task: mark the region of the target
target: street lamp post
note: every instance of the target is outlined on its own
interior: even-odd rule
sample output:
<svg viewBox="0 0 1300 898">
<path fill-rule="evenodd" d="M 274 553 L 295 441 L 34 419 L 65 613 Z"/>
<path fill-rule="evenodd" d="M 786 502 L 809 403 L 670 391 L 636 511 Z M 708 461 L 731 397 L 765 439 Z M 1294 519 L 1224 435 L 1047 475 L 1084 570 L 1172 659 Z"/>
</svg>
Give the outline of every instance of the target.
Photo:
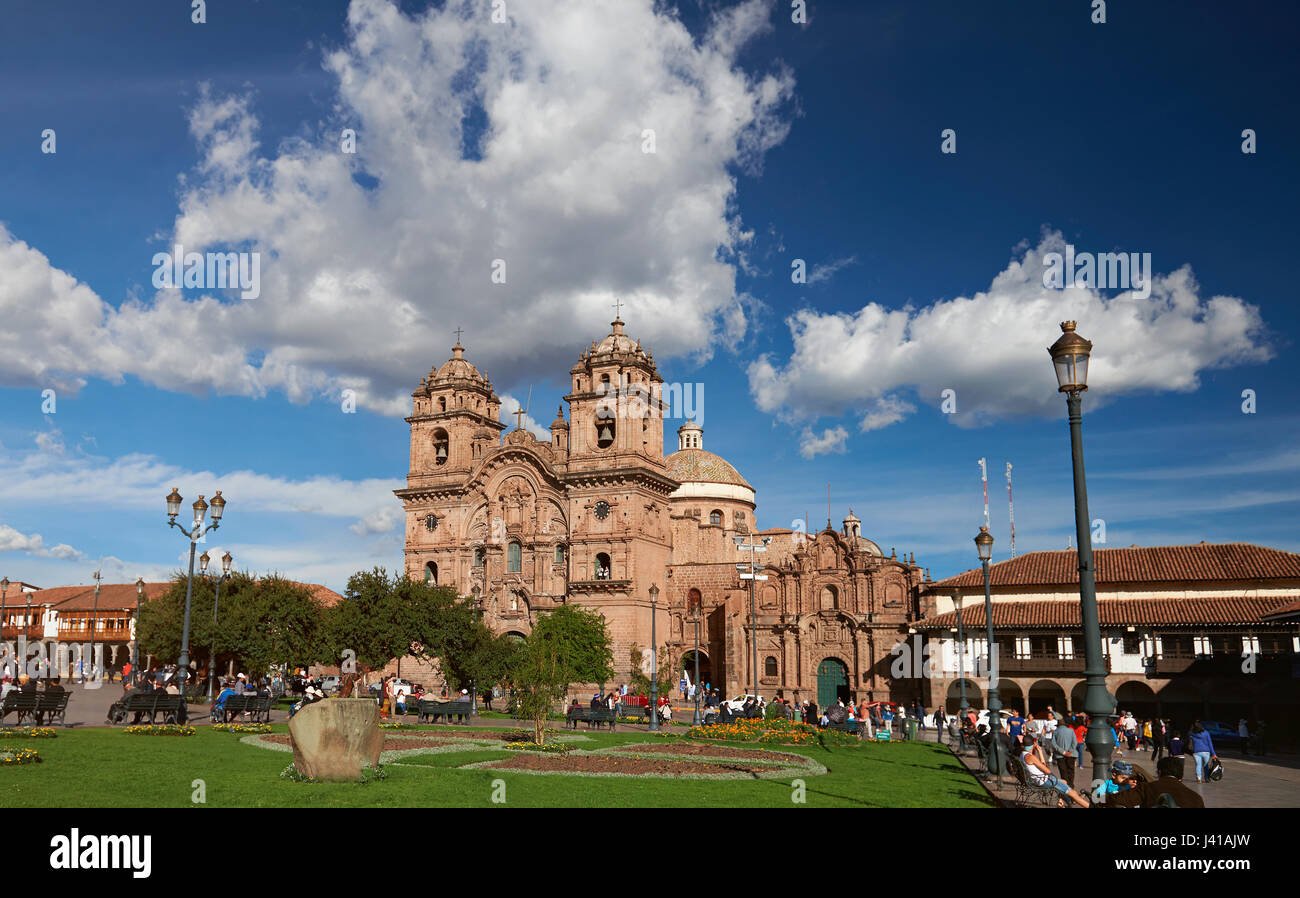
<svg viewBox="0 0 1300 898">
<path fill-rule="evenodd" d="M 652 733 L 659 731 L 658 711 L 657 672 L 657 640 L 656 629 L 658 586 L 652 584 L 649 590 L 652 606 L 652 663 L 651 690 L 649 714 L 650 718 L 649 729 Z"/>
<path fill-rule="evenodd" d="M 1000 713 L 1002 707 L 998 686 L 998 666 L 996 662 L 996 648 L 993 628 L 990 585 L 990 563 L 994 539 L 988 531 L 988 526 L 981 525 L 979 534 L 974 539 L 983 571 L 985 598 L 986 635 L 987 643 L 985 664 L 989 682 L 987 705 L 990 734 L 990 756 L 996 772 L 999 790 L 1002 782 L 1002 765 L 1000 755 L 1000 738 L 1002 727 Z"/>
<path fill-rule="evenodd" d="M 92 615 L 90 622 L 90 652 L 89 666 L 92 682 L 97 675 L 94 660 L 95 636 L 95 625 L 97 616 L 98 602 L 102 579 L 102 567 L 93 574 L 96 582 Z M 86 658 L 82 658 L 82 682 L 86 682 L 85 674 L 87 666 Z"/>
<path fill-rule="evenodd" d="M 208 532 L 218 528 L 226 503 L 220 491 L 216 491 L 211 507 L 201 494 L 193 504 L 193 526 L 189 530 L 176 522 L 183 498 L 175 488 L 166 498 L 169 527 L 177 527 L 190 542 L 189 561 L 181 648 L 178 660 L 178 685 L 182 699 L 179 723 L 183 723 L 187 717 L 184 699 L 189 660 L 189 641 L 195 549 L 197 542 Z M 205 527 L 204 522 L 210 506 L 212 521 Z"/>
<path fill-rule="evenodd" d="M 209 668 L 208 701 L 211 705 L 214 694 L 217 634 L 216 629 L 218 614 L 220 587 L 229 574 L 233 559 L 231 554 L 228 550 L 222 557 L 222 572 L 220 576 L 213 579 L 215 583 L 215 590 L 213 616 L 213 629 L 212 646 L 210 651 Z M 210 559 L 206 551 L 201 557 L 201 571 L 205 574 Z"/>
<path fill-rule="evenodd" d="M 771 540 L 770 536 L 762 537 L 762 544 L 746 543 L 742 535 L 738 534 L 732 537 L 738 550 L 749 553 L 748 573 L 740 572 L 740 579 L 747 579 L 751 582 L 749 590 L 752 657 L 751 658 L 752 694 L 757 702 L 759 680 L 757 642 L 758 636 L 756 614 L 754 581 L 768 579 L 766 575 L 756 573 L 756 568 L 753 552 L 765 552 Z"/>
<path fill-rule="evenodd" d="M 963 597 L 957 593 L 953 597 L 957 615 L 957 621 L 959 669 L 960 707 L 959 713 L 962 718 L 962 726 L 965 726 L 965 717 L 969 707 L 965 687 L 964 665 L 965 647 L 962 617 L 962 605 Z"/>
<path fill-rule="evenodd" d="M 483 620 L 483 612 L 482 601 L 480 597 L 481 588 L 476 584 L 471 589 L 474 599 L 474 604 L 477 617 L 480 622 Z M 476 676 L 471 679 L 471 717 L 477 716 L 477 691 Z"/>
<path fill-rule="evenodd" d="M 1103 655 L 1097 603 L 1081 431 L 1081 393 L 1087 389 L 1088 364 L 1092 343 L 1075 333 L 1076 321 L 1061 322 L 1062 335 L 1048 350 L 1052 358 L 1058 382 L 1058 392 L 1066 393 L 1071 445 L 1080 594 L 1080 613 L 1085 642 L 1085 672 L 1086 688 L 1084 708 L 1089 720 L 1086 742 L 1093 759 L 1093 788 L 1095 797 L 1108 778 L 1114 745 L 1109 719 L 1114 710 L 1114 700 L 1105 687 L 1105 660 Z"/>
<path fill-rule="evenodd" d="M 694 629 L 694 711 L 692 725 L 697 726 L 702 725 L 700 705 L 701 697 L 700 698 L 699 648 L 700 607 L 696 604 L 692 618 Z"/>
<path fill-rule="evenodd" d="M 140 611 L 144 590 L 144 583 L 143 578 L 139 577 L 136 583 L 137 601 L 135 617 L 133 623 L 132 656 L 132 686 L 136 685 L 139 680 L 139 637 Z"/>
</svg>

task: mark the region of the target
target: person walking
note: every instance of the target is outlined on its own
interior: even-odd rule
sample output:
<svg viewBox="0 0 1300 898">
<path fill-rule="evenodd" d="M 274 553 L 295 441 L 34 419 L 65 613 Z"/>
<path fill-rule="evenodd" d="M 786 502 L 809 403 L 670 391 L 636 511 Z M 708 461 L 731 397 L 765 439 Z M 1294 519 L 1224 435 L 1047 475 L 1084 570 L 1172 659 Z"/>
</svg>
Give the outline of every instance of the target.
<svg viewBox="0 0 1300 898">
<path fill-rule="evenodd" d="M 1204 729 L 1199 719 L 1193 723 L 1190 733 L 1190 747 L 1194 758 L 1197 783 L 1208 781 L 1208 772 L 1211 760 L 1217 760 L 1217 755 L 1209 732 Z"/>
<path fill-rule="evenodd" d="M 1064 725 L 1058 725 L 1053 732 L 1050 744 L 1061 779 L 1067 786 L 1074 787 L 1075 764 L 1077 747 L 1076 736 L 1074 730 Z"/>
<path fill-rule="evenodd" d="M 1238 729 L 1238 734 L 1240 742 L 1241 754 L 1244 757 L 1248 755 L 1248 747 L 1250 736 L 1246 718 L 1239 718 Z"/>
<path fill-rule="evenodd" d="M 942 705 L 937 706 L 933 716 L 933 723 L 936 729 L 936 742 L 942 742 L 944 730 L 946 726 L 947 720 L 945 712 Z"/>
<path fill-rule="evenodd" d="M 1167 736 L 1167 729 L 1164 720 L 1157 718 L 1150 723 L 1150 739 L 1152 751 L 1150 760 L 1158 764 L 1165 751 Z"/>
</svg>

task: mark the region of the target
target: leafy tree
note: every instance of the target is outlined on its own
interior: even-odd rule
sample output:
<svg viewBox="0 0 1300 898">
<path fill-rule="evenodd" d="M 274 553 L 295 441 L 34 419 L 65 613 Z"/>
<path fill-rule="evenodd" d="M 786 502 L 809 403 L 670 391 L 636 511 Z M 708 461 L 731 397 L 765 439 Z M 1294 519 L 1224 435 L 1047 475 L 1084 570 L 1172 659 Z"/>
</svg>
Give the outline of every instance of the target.
<svg viewBox="0 0 1300 898">
<path fill-rule="evenodd" d="M 645 655 L 637 644 L 633 643 L 630 649 L 631 672 L 629 687 L 634 694 L 650 696 L 651 691 L 651 677 L 642 671 L 642 665 Z M 660 663 L 657 672 L 660 678 L 658 684 L 658 695 L 669 695 L 674 687 L 673 678 L 673 671 Z M 658 657 L 660 662 L 667 656 L 667 646 L 660 649 Z"/>
<path fill-rule="evenodd" d="M 533 723 L 536 743 L 543 744 L 546 722 L 556 700 L 563 698 L 573 682 L 604 683 L 613 677 L 613 657 L 610 639 L 604 617 L 596 612 L 570 605 L 564 605 L 540 617 L 533 631 L 513 655 L 510 677 L 515 688 L 518 712 Z"/>
</svg>

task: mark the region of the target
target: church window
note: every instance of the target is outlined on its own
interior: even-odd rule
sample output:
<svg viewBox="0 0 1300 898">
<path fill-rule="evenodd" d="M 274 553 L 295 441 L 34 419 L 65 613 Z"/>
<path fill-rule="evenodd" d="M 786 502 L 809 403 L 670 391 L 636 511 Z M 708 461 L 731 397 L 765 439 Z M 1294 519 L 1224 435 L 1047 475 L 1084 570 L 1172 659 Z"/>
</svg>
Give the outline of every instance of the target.
<svg viewBox="0 0 1300 898">
<path fill-rule="evenodd" d="M 595 579 L 602 580 L 607 580 L 611 578 L 611 565 L 610 556 L 605 553 L 598 553 L 595 560 L 594 573 Z"/>
<path fill-rule="evenodd" d="M 439 397 L 440 411 L 444 412 L 447 410 L 446 397 Z"/>
<path fill-rule="evenodd" d="M 438 581 L 438 565 L 434 562 L 428 562 L 425 566 L 424 574 L 425 582 L 437 585 Z"/>
<path fill-rule="evenodd" d="M 702 603 L 702 597 L 700 592 L 697 588 L 693 588 L 688 591 L 687 598 L 688 613 L 692 615 L 696 614 L 701 607 Z"/>
<path fill-rule="evenodd" d="M 769 677 L 774 677 L 778 676 L 778 668 L 777 659 L 773 656 L 769 656 L 765 659 L 764 666 L 764 676 Z"/>
<path fill-rule="evenodd" d="M 435 465 L 445 465 L 449 455 L 449 438 L 447 432 L 440 428 L 433 433 Z"/>
<path fill-rule="evenodd" d="M 709 522 L 711 525 L 722 526 L 722 512 L 719 510 L 710 511 Z"/>
<path fill-rule="evenodd" d="M 475 547 L 473 551 L 473 567 L 484 567 L 486 556 L 484 547 Z"/>
<path fill-rule="evenodd" d="M 563 564 L 565 561 L 564 547 L 557 545 L 554 551 L 554 564 Z"/>
<path fill-rule="evenodd" d="M 521 545 L 517 542 L 511 542 L 507 545 L 507 572 L 520 572 L 522 569 L 522 554 Z"/>
</svg>

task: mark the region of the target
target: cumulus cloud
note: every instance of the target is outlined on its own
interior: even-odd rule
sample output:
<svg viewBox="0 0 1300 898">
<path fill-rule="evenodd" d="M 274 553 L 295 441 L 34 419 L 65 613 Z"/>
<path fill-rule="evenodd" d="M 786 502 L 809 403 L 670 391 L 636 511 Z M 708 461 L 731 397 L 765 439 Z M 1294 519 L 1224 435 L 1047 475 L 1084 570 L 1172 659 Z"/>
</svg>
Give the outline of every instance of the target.
<svg viewBox="0 0 1300 898">
<path fill-rule="evenodd" d="M 8 525 L 0 525 L 0 552 L 23 552 L 39 557 L 47 557 L 65 560 L 84 560 L 86 555 L 68 544 L 59 544 L 46 548 L 41 534 L 25 534 Z"/>
<path fill-rule="evenodd" d="M 1043 286 L 1044 253 L 1065 251 L 1061 234 L 1047 230 L 1036 247 L 1028 248 L 995 277 L 987 290 L 918 308 L 890 309 L 872 302 L 851 314 L 802 309 L 787 319 L 794 343 L 793 354 L 784 362 L 765 354 L 748 367 L 749 387 L 758 407 L 791 422 L 852 413 L 861 415 L 860 428 L 869 431 L 901 420 L 915 408 L 896 394 L 908 390 L 920 402 L 940 406 L 944 389 L 956 391 L 956 412 L 949 417 L 960 426 L 976 426 L 1006 416 L 1059 414 L 1062 406 L 1046 348 L 1060 336 L 1059 321 L 1077 319 L 1079 332 L 1096 344 L 1090 367 L 1088 401 L 1093 408 L 1120 395 L 1144 391 L 1192 391 L 1205 370 L 1268 360 L 1272 355 L 1258 309 L 1238 297 L 1204 296 L 1188 265 L 1154 277 L 1149 296 L 1143 299 L 1130 290 L 1110 296 L 1089 288 L 1053 289 Z"/>
<path fill-rule="evenodd" d="M 805 458 L 810 459 L 820 454 L 845 452 L 848 433 L 844 427 L 835 427 L 823 430 L 820 434 L 816 434 L 810 428 L 805 428 L 801 435 L 800 442 L 800 454 Z"/>
<path fill-rule="evenodd" d="M 391 414 L 408 413 L 410 387 L 462 325 L 470 357 L 505 387 L 564 369 L 573 362 L 575 335 L 601 335 L 616 297 L 625 300 L 629 329 L 664 357 L 676 354 L 707 358 L 715 344 L 735 344 L 746 326 L 734 293 L 738 254 L 753 236 L 735 216 L 736 170 L 757 171 L 765 153 L 787 135 L 794 78 L 780 65 L 752 74 L 737 63 L 744 45 L 770 27 L 771 4 L 750 0 L 715 13 L 701 34 L 691 35 L 671 10 L 655 0 L 541 0 L 509 5 L 510 25 L 494 25 L 477 4 L 451 3 L 407 16 L 392 0 L 352 0 L 345 43 L 323 56 L 336 85 L 331 115 L 316 134 L 263 148 L 254 96 L 219 96 L 205 89 L 187 119 L 201 158 L 181 180 L 179 211 L 169 232 L 141 250 L 141 282 L 152 276 L 152 255 L 180 243 L 186 252 L 241 250 L 261 253 L 261 291 L 255 300 L 166 289 L 113 307 L 8 231 L 0 231 L 0 384 L 78 387 L 91 377 L 119 380 L 128 374 L 167 389 L 258 396 L 278 390 L 297 402 L 352 389 L 359 404 Z M 356 154 L 340 150 L 344 128 L 356 131 Z M 652 130 L 655 152 L 642 152 Z"/>
</svg>

